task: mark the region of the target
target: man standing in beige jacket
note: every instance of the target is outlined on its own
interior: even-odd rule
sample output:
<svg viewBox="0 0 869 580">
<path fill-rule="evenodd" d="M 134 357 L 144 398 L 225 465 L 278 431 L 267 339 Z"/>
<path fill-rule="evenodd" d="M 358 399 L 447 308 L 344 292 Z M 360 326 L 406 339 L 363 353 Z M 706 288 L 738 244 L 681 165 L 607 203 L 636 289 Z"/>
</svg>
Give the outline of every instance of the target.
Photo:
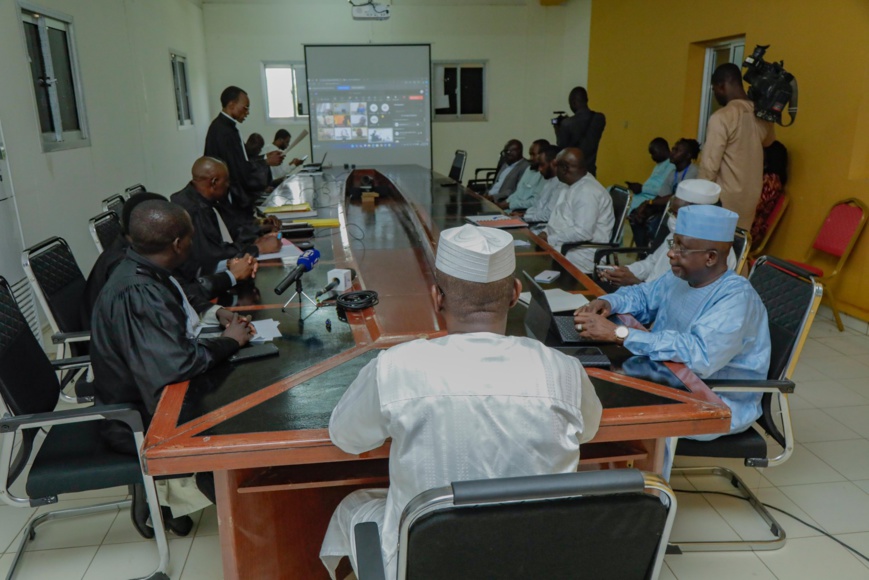
<svg viewBox="0 0 869 580">
<path fill-rule="evenodd" d="M 739 214 L 738 227 L 750 230 L 763 184 L 763 148 L 775 140 L 774 124 L 755 117 L 754 103 L 749 100 L 744 89 L 740 68 L 736 64 L 729 63 L 718 66 L 712 77 L 712 88 L 715 98 L 722 107 L 711 116 L 707 125 L 706 138 L 702 151 L 699 178 L 716 182 L 721 188 L 722 206 Z"/>
</svg>

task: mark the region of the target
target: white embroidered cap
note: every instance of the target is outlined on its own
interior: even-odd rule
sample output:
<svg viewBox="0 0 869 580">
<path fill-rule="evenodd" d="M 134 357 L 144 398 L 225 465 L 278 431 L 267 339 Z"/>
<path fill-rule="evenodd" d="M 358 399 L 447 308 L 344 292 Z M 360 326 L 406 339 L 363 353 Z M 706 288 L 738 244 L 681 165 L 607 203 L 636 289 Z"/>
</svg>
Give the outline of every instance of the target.
<svg viewBox="0 0 869 580">
<path fill-rule="evenodd" d="M 467 224 L 462 226 L 445 230 L 441 232 L 437 250 L 436 268 L 442 272 L 456 278 L 472 282 L 487 283 L 503 279 L 513 274 L 515 269 L 515 255 L 513 247 L 513 236 L 501 230 Z"/>
<path fill-rule="evenodd" d="M 696 204 L 710 205 L 718 202 L 721 190 L 719 185 L 711 181 L 703 179 L 687 179 L 680 182 L 677 187 L 676 193 L 676 197 L 688 202 Z"/>
</svg>

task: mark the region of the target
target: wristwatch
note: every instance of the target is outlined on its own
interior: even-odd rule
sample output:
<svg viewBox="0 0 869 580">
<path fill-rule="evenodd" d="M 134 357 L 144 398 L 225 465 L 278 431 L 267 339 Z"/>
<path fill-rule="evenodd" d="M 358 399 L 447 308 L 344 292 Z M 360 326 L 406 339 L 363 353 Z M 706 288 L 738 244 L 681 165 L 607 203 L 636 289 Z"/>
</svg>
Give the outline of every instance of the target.
<svg viewBox="0 0 869 580">
<path fill-rule="evenodd" d="M 629 327 L 622 325 L 616 326 L 615 333 L 615 337 L 618 342 L 623 342 L 628 337 L 629 333 Z"/>
</svg>

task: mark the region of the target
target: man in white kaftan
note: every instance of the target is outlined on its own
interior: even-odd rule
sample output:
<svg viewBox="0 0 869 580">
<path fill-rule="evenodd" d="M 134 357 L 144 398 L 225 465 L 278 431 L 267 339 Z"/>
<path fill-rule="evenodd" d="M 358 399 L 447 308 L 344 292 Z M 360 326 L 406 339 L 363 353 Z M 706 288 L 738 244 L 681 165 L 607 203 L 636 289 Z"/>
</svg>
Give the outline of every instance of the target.
<svg viewBox="0 0 869 580">
<path fill-rule="evenodd" d="M 593 387 L 578 361 L 525 337 L 505 337 L 507 310 L 517 302 L 521 284 L 512 276 L 516 265 L 511 236 L 504 231 L 467 225 L 442 232 L 436 262 L 436 283 L 431 294 L 443 315 L 449 335 L 437 339 L 412 341 L 386 350 L 362 369 L 334 410 L 330 422 L 330 437 L 339 448 L 356 454 L 379 447 L 390 437 L 390 489 L 354 491 L 338 506 L 329 525 L 320 555 L 333 578 L 340 559 L 348 555 L 355 569 L 356 562 L 352 539 L 356 523 L 377 521 L 381 532 L 384 563 L 389 578 L 396 577 L 399 517 L 407 503 L 418 493 L 456 481 L 576 471 L 579 459 L 579 445 L 595 436 L 603 409 Z"/>
<path fill-rule="evenodd" d="M 648 356 L 654 360 L 682 362 L 702 379 L 732 379 L 765 380 L 769 369 L 771 348 L 767 312 L 758 294 L 747 280 L 730 271 L 720 258 L 731 246 L 738 215 L 726 209 L 709 205 L 682 207 L 677 218 L 675 238 L 669 253 L 672 271 L 656 281 L 623 288 L 593 301 L 576 312 L 575 321 L 582 336 L 600 339 L 615 339 L 635 354 Z M 732 414 L 730 433 L 745 432 L 761 415 L 761 393 L 719 393 L 719 397 L 730 407 Z M 650 332 L 617 326 L 604 317 L 614 313 L 632 314 L 642 324 L 653 324 Z M 668 478 L 673 456 L 668 453 L 663 474 Z M 710 441 L 722 434 L 692 437 Z"/>
</svg>

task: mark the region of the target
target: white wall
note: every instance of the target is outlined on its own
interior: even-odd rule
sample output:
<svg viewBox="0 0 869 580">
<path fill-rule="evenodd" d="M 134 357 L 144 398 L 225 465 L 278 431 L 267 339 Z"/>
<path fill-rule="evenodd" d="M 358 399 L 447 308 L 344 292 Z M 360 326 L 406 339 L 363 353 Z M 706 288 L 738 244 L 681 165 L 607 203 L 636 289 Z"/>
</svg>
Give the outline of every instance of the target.
<svg viewBox="0 0 869 580">
<path fill-rule="evenodd" d="M 567 109 L 567 95 L 571 87 L 585 84 L 587 77 L 591 0 L 570 0 L 561 6 L 541 7 L 538 0 L 507 4 L 497 0 L 470 2 L 455 0 L 410 4 L 397 0 L 392 3 L 392 17 L 386 22 L 352 21 L 347 0 L 285 0 L 279 3 L 205 3 L 203 7 L 208 63 L 209 103 L 213 116 L 219 111 L 219 94 L 228 84 L 243 87 L 251 97 L 251 115 L 241 128 L 244 137 L 258 131 L 269 142 L 280 125 L 266 122 L 261 67 L 263 60 L 304 60 L 303 44 L 406 43 L 432 43 L 432 60 L 457 59 L 483 59 L 488 61 L 489 120 L 482 123 L 433 123 L 434 168 L 446 174 L 456 148 L 469 151 L 466 180 L 475 167 L 493 166 L 505 141 L 516 136 L 528 146 L 536 138 L 554 139 L 549 121 L 553 110 Z M 308 125 L 304 123 L 285 125 L 294 136 Z M 310 150 L 307 140 L 298 146 L 304 154 Z"/>
<path fill-rule="evenodd" d="M 189 170 L 195 157 L 201 153 L 209 116 L 206 88 L 205 48 L 201 7 L 189 0 L 32 0 L 33 5 L 71 15 L 73 20 L 91 142 L 90 147 L 47 153 L 42 152 L 37 116 L 18 6 L 14 0 L 0 0 L 0 113 L 26 245 L 32 245 L 52 235 L 60 235 L 69 241 L 82 269 L 87 273 L 97 254 L 87 230 L 87 220 L 101 211 L 100 200 L 140 181 L 153 191 L 169 194 L 182 188 L 189 179 Z M 169 49 L 185 53 L 189 60 L 195 128 L 182 130 L 177 129 Z"/>
</svg>

